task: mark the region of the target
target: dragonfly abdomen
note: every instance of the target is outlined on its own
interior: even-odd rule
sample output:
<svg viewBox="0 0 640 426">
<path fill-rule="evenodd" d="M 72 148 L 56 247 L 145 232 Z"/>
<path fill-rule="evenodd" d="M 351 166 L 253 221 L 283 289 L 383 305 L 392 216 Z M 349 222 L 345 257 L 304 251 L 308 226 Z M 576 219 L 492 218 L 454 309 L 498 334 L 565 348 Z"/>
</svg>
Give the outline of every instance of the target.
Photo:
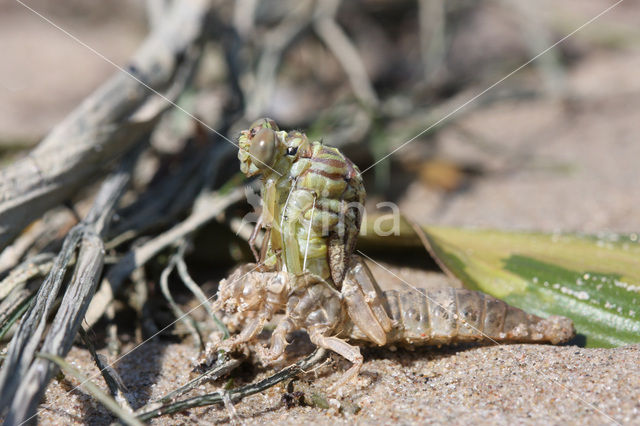
<svg viewBox="0 0 640 426">
<path fill-rule="evenodd" d="M 283 228 L 283 238 L 286 263 L 288 270 L 297 273 L 304 271 L 315 274 L 325 279 L 333 279 L 337 275 L 332 272 L 337 268 L 344 267 L 344 260 L 350 256 L 353 246 L 350 241 L 355 242 L 360 223 L 360 212 L 364 195 L 364 188 L 354 165 L 335 148 L 325 146 L 318 142 L 313 142 L 309 150 L 310 156 L 298 159 L 292 170 L 291 179 L 293 183 L 284 214 L 286 224 Z M 336 247 L 336 235 L 339 235 L 338 248 L 344 252 L 339 261 L 333 262 L 329 247 Z M 330 243 L 331 238 L 335 239 Z"/>
</svg>

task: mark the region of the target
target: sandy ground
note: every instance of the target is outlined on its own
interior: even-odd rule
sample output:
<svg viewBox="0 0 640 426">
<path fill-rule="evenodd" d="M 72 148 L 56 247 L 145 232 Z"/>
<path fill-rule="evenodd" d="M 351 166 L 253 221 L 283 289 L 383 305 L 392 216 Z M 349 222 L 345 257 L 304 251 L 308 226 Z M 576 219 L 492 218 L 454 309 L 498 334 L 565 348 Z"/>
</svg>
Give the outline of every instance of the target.
<svg viewBox="0 0 640 426">
<path fill-rule="evenodd" d="M 293 383 L 293 390 L 324 399 L 329 407 L 307 406 L 286 407 L 282 397 L 287 393 L 287 381 L 263 393 L 249 397 L 236 405 L 237 420 L 249 424 L 277 423 L 282 424 L 382 424 L 398 423 L 477 424 L 640 424 L 640 376 L 637 368 L 640 357 L 640 345 L 614 349 L 587 349 L 570 346 L 562 347 L 523 345 L 512 345 L 461 349 L 449 348 L 411 351 L 365 350 L 366 362 L 359 378 L 344 390 L 344 396 L 333 397 L 324 392 L 349 364 L 336 358 Z M 198 353 L 187 345 L 164 345 L 153 342 L 143 346 L 117 365 L 137 406 L 163 395 L 190 379 L 189 364 Z M 66 379 L 52 382 L 39 418 L 43 424 L 107 424 L 112 418 L 80 389 L 69 392 L 78 382 Z M 229 412 L 223 407 L 205 407 L 156 420 L 153 424 L 219 424 L 229 422 Z M 98 374 L 85 351 L 74 348 L 68 358 L 87 373 Z M 207 384 L 194 392 L 215 392 L 214 386 Z M 265 376 L 264 372 L 252 378 L 256 380 Z"/>
<path fill-rule="evenodd" d="M 616 50 L 596 52 L 570 70 L 566 85 L 579 102 L 577 109 L 552 101 L 503 103 L 471 114 L 437 136 L 440 156 L 480 166 L 490 172 L 472 181 L 466 190 L 451 196 L 414 182 L 399 197 L 401 210 L 420 223 L 489 226 L 501 228 L 579 231 L 638 231 L 640 227 L 638 163 L 640 156 L 640 83 L 637 72 L 640 61 L 640 50 L 631 46 Z M 349 365 L 335 355 L 328 364 L 296 381 L 293 388 L 309 397 L 315 393 L 328 400 L 329 408 L 314 406 L 284 407 L 285 383 L 262 394 L 249 397 L 235 406 L 239 420 L 246 423 L 313 424 L 379 423 L 498 424 L 640 424 L 640 345 L 610 349 L 516 345 L 487 347 L 407 350 L 366 349 L 362 374 L 341 396 L 333 399 L 324 391 Z M 188 381 L 197 352 L 189 342 L 180 344 L 154 340 L 124 357 L 116 366 L 128 388 L 133 407 L 139 407 Z M 7 139 L 35 139 L 69 110 L 83 95 L 113 71 L 98 61 L 95 70 L 90 63 L 80 72 L 93 76 L 80 82 L 71 93 L 53 72 L 47 86 L 65 87 L 63 95 L 28 128 L 13 125 L 36 107 L 34 99 L 10 110 L 13 97 L 25 98 L 24 94 L 47 92 L 47 88 L 31 86 L 40 79 L 8 69 L 16 63 L 0 63 L 5 95 L 1 124 Z M 71 380 L 60 376 L 50 384 L 38 420 L 43 424 L 107 424 L 114 419 Z M 112 57 L 126 59 L 141 35 L 135 29 L 104 42 L 109 22 L 77 29 L 102 49 L 114 48 Z M 224 408 L 200 408 L 158 420 L 155 424 L 228 423 L 230 417 Z M 75 347 L 67 359 L 91 377 L 98 372 L 86 351 Z M 407 281 L 440 286 L 445 280 L 442 275 L 408 271 Z M 0 34 L 14 30 L 15 26 L 39 25 L 14 11 L 14 27 L 0 26 Z M 238 385 L 267 376 L 272 372 L 255 369 L 236 381 Z M 65 40 L 55 38 L 71 56 L 87 54 Z M 622 10 L 614 17 L 603 19 L 604 31 L 626 16 Z M 578 25 L 601 10 L 602 1 L 591 11 L 584 9 L 586 19 L 574 17 Z M 210 383 L 195 392 L 213 391 L 216 387 Z M 21 49 L 7 38 L 7 49 Z M 26 42 L 37 44 L 39 39 L 26 38 Z M 42 97 L 37 97 L 38 108 L 42 108 Z M 106 389 L 100 378 L 93 380 Z"/>
</svg>

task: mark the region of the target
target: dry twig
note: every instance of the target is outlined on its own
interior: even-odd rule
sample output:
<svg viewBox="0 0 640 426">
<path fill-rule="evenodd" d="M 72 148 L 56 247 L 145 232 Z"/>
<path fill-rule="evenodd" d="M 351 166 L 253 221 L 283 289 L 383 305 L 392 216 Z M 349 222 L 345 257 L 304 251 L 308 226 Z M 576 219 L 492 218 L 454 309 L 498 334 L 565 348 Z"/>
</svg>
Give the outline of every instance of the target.
<svg viewBox="0 0 640 426">
<path fill-rule="evenodd" d="M 369 109 L 374 110 L 379 106 L 379 100 L 371 82 L 367 74 L 365 66 L 356 47 L 354 46 L 349 38 L 335 20 L 335 16 L 341 0 L 326 0 L 318 3 L 314 19 L 314 28 L 317 33 L 339 61 L 348 77 L 351 85 L 355 94 L 362 104 Z"/>
<path fill-rule="evenodd" d="M 104 164 L 126 152 L 144 135 L 152 129 L 163 112 L 182 90 L 185 82 L 175 78 L 186 69 L 192 70 L 199 55 L 195 54 L 198 49 L 209 4 L 206 0 L 192 0 L 187 2 L 176 2 L 170 13 L 170 18 L 163 21 L 163 26 L 152 32 L 132 59 L 125 72 L 118 72 L 89 97 L 48 135 L 28 156 L 0 170 L 0 249 L 6 247 L 24 227 L 49 209 L 67 199 L 90 180 L 104 171 Z M 159 96 L 146 87 L 166 93 Z"/>
<path fill-rule="evenodd" d="M 190 398 L 170 404 L 160 405 L 152 404 L 138 415 L 138 419 L 146 421 L 159 416 L 184 411 L 190 408 L 210 405 L 223 404 L 225 396 L 228 396 L 231 402 L 237 402 L 245 397 L 261 392 L 285 380 L 296 376 L 305 372 L 326 357 L 326 351 L 323 349 L 316 349 L 311 355 L 295 364 L 257 383 L 236 389 L 212 393 Z"/>
<path fill-rule="evenodd" d="M 112 396 L 122 409 L 128 412 L 133 412 L 126 395 L 127 389 L 122 379 L 112 366 L 111 367 L 104 356 L 97 353 L 91 339 L 81 326 L 79 333 L 83 341 L 88 349 L 107 385 Z"/>
<path fill-rule="evenodd" d="M 92 301 L 85 319 L 89 326 L 93 326 L 102 315 L 113 299 L 113 295 L 117 292 L 124 281 L 135 269 L 143 265 L 159 253 L 160 251 L 195 231 L 206 223 L 212 220 L 230 205 L 240 200 L 244 193 L 243 188 L 237 188 L 226 194 L 204 192 L 199 195 L 194 204 L 193 211 L 189 217 L 172 228 L 148 241 L 140 246 L 134 248 L 128 253 L 115 265 L 108 272 Z"/>
<path fill-rule="evenodd" d="M 102 237 L 110 221 L 116 206 L 128 183 L 137 157 L 137 153 L 130 156 L 103 184 L 86 219 L 71 230 L 67 236 L 51 271 L 37 293 L 35 300 L 25 315 L 8 348 L 7 357 L 0 370 L 0 411 L 9 410 L 5 419 L 6 424 L 17 424 L 26 421 L 32 417 L 49 380 L 55 372 L 55 365 L 44 359 L 34 359 L 36 350 L 44 333 L 47 320 L 61 287 L 72 257 L 79 247 L 74 273 L 62 299 L 60 306 L 42 345 L 41 351 L 48 354 L 64 357 L 70 349 L 78 329 L 93 295 L 102 271 L 104 256 Z"/>
<path fill-rule="evenodd" d="M 189 331 L 200 350 L 204 350 L 204 344 L 201 331 L 198 323 L 194 320 L 190 314 L 185 314 L 175 301 L 170 291 L 168 280 L 171 273 L 175 268 L 179 258 L 183 257 L 185 245 L 183 240 L 179 245 L 177 252 L 173 255 L 171 257 L 168 264 L 162 271 L 160 279 L 160 287 L 163 294 L 169 304 L 170 308 L 177 320 L 183 322 Z"/>
</svg>

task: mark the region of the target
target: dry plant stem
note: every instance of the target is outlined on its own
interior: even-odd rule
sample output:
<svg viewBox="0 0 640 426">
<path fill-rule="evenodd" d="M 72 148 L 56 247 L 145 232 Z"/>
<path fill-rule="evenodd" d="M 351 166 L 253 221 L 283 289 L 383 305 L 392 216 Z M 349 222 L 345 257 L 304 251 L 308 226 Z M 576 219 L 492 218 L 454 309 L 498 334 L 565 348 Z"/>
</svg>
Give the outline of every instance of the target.
<svg viewBox="0 0 640 426">
<path fill-rule="evenodd" d="M 218 363 L 212 368 L 189 382 L 183 386 L 171 392 L 160 399 L 156 402 L 163 403 L 174 400 L 178 397 L 190 391 L 206 381 L 214 381 L 226 375 L 241 365 L 244 359 L 226 359 L 226 356 L 223 363 Z"/>
<path fill-rule="evenodd" d="M 166 300 L 167 300 L 174 315 L 177 320 L 183 322 L 189 331 L 197 345 L 202 350 L 204 350 L 204 345 L 201 333 L 198 325 L 194 319 L 189 314 L 185 314 L 177 304 L 173 298 L 170 291 L 168 281 L 169 276 L 175 268 L 177 262 L 177 258 L 183 256 L 183 249 L 179 248 L 177 253 L 171 257 L 168 264 L 162 271 L 160 279 L 160 284 L 161 290 Z"/>
<path fill-rule="evenodd" d="M 35 256 L 22 263 L 12 270 L 6 278 L 0 282 L 0 340 L 4 337 L 11 327 L 22 315 L 26 310 L 30 301 L 35 294 L 40 283 L 32 279 L 41 276 L 47 276 L 53 265 L 54 255 L 50 253 L 43 253 Z"/>
<path fill-rule="evenodd" d="M 30 364 L 33 358 L 46 324 L 46 318 L 52 307 L 69 263 L 81 236 L 81 230 L 75 227 L 68 235 L 63 245 L 63 249 L 56 259 L 53 269 L 41 286 L 37 294 L 36 303 L 32 305 L 24 317 L 16 334 L 9 345 L 7 356 L 0 370 L 0 412 L 4 411 L 20 382 L 14 379 L 23 375 Z"/>
<path fill-rule="evenodd" d="M 445 46 L 446 17 L 445 6 L 446 0 L 420 0 L 418 4 L 419 19 L 420 25 L 420 40 L 425 80 L 428 83 L 432 82 L 437 73 L 443 65 L 446 51 Z"/>
<path fill-rule="evenodd" d="M 233 24 L 238 34 L 244 39 L 251 33 L 255 19 L 255 12 L 258 4 L 258 0 L 236 0 L 233 17 Z"/>
<path fill-rule="evenodd" d="M 51 253 L 41 253 L 28 259 L 10 271 L 10 272 L 0 283 L 0 300 L 2 300 L 6 297 L 16 288 L 24 285 L 28 281 L 38 276 L 46 276 L 49 272 L 53 264 L 54 255 Z"/>
<path fill-rule="evenodd" d="M 139 420 L 146 421 L 159 416 L 184 411 L 194 407 L 206 406 L 224 403 L 223 394 L 227 394 L 232 402 L 237 402 L 246 397 L 263 391 L 283 381 L 303 373 L 325 358 L 327 352 L 323 349 L 316 349 L 311 355 L 295 364 L 257 383 L 224 392 L 217 392 L 194 397 L 159 407 L 138 415 Z"/>
<path fill-rule="evenodd" d="M 189 206 L 184 203 L 176 204 L 177 194 L 189 192 L 191 196 L 189 204 L 193 201 L 197 193 L 190 188 L 196 180 L 194 176 L 201 165 L 202 154 L 194 158 L 190 158 L 182 162 L 180 169 L 176 175 L 170 175 L 148 189 L 131 205 L 126 207 L 119 215 L 124 218 L 121 222 L 114 226 L 110 234 L 117 236 L 107 244 L 111 248 L 124 243 L 149 230 L 166 224 L 175 218 L 176 213 L 183 211 Z"/>
<path fill-rule="evenodd" d="M 354 93 L 363 105 L 369 109 L 375 110 L 379 105 L 379 100 L 371 82 L 367 74 L 365 66 L 356 48 L 342 29 L 337 23 L 335 19 L 335 15 L 340 4 L 340 0 L 324 0 L 317 3 L 316 13 L 314 19 L 314 28 L 316 32 L 338 60 L 347 74 Z"/>
<path fill-rule="evenodd" d="M 120 406 L 120 407 L 129 412 L 133 412 L 125 393 L 127 389 L 122 379 L 114 368 L 106 361 L 105 357 L 97 353 L 91 339 L 81 326 L 79 333 L 83 341 L 88 349 L 107 385 L 112 396 Z"/>
<path fill-rule="evenodd" d="M 52 209 L 30 225 L 8 246 L 4 249 L 0 255 L 0 275 L 3 275 L 16 267 L 19 263 L 28 258 L 25 256 L 34 256 L 40 253 L 47 252 L 56 253 L 60 250 L 63 240 L 62 238 L 71 227 L 79 222 L 73 219 L 69 209 L 62 206 Z"/>
<path fill-rule="evenodd" d="M 105 393 L 77 370 L 70 365 L 61 357 L 45 353 L 38 353 L 37 356 L 41 359 L 54 363 L 59 367 L 67 374 L 73 377 L 77 380 L 81 382 L 83 387 L 106 408 L 119 418 L 124 424 L 140 426 L 144 425 L 129 412 L 118 405 L 110 396 Z"/>
<path fill-rule="evenodd" d="M 232 204 L 242 199 L 244 192 L 243 188 L 236 188 L 225 194 L 206 192 L 202 192 L 195 201 L 192 213 L 184 221 L 140 246 L 136 247 L 129 252 L 111 269 L 103 280 L 99 289 L 92 301 L 84 321 L 91 327 L 97 322 L 113 299 L 113 295 L 119 290 L 122 283 L 137 268 L 145 264 L 162 250 L 189 235 L 214 218 Z"/>
<path fill-rule="evenodd" d="M 21 318 L 28 308 L 35 294 L 33 293 L 25 294 L 26 292 L 21 291 L 14 300 L 7 299 L 7 305 L 4 304 L 0 307 L 3 311 L 3 317 L 0 323 L 0 341 L 4 340 L 5 336 L 12 337 L 11 330 L 12 326 Z M 11 304 L 11 308 L 6 308 L 10 302 Z"/>
<path fill-rule="evenodd" d="M 43 359 L 34 360 L 36 350 L 44 333 L 47 320 L 68 268 L 71 259 L 79 246 L 79 251 L 74 272 L 65 292 L 58 310 L 42 345 L 41 351 L 63 357 L 68 353 L 94 292 L 102 271 L 104 256 L 102 236 L 111 219 L 117 203 L 129 182 L 139 150 L 128 156 L 119 169 L 107 178 L 101 188 L 86 219 L 71 230 L 65 240 L 53 268 L 41 286 L 33 303 L 25 315 L 8 348 L 7 357 L 0 370 L 0 413 L 10 408 L 4 422 L 8 425 L 22 423 L 32 416 L 56 367 L 48 361 Z"/>
<path fill-rule="evenodd" d="M 190 276 L 182 253 L 177 259 L 177 264 L 176 264 L 178 272 L 185 286 L 194 294 L 200 303 L 205 309 L 220 331 L 223 335 L 223 339 L 229 338 L 229 332 L 223 322 L 216 315 L 211 306 L 210 299 L 202 291 L 200 287 Z"/>
<path fill-rule="evenodd" d="M 133 307 L 137 314 L 138 319 L 138 323 L 136 327 L 136 341 L 141 342 L 149 337 L 154 335 L 158 332 L 158 328 L 154 322 L 149 301 L 149 295 L 148 282 L 144 267 L 135 269 L 131 276 L 133 283 L 133 292 L 129 299 L 129 305 Z"/>
<path fill-rule="evenodd" d="M 114 306 L 110 305 L 107 309 L 105 317 L 107 321 L 106 332 L 106 340 L 108 352 L 110 356 L 116 356 L 121 353 L 121 344 L 118 338 L 118 327 L 116 323 L 116 310 Z"/>
<path fill-rule="evenodd" d="M 47 225 L 42 221 L 38 221 L 33 224 L 26 230 L 9 246 L 0 252 L 0 275 L 12 268 L 19 263 L 23 256 L 32 246 L 41 235 Z"/>
<path fill-rule="evenodd" d="M 530 54 L 534 56 L 543 51 L 549 46 L 553 44 L 552 33 L 548 25 L 544 20 L 539 10 L 532 4 L 528 2 L 503 1 L 506 7 L 513 9 L 517 19 L 523 31 L 524 40 L 528 46 Z M 544 84 L 544 90 L 552 99 L 559 99 L 566 94 L 566 86 L 565 71 L 556 49 L 552 49 L 536 59 L 535 64 L 539 71 Z"/>
<path fill-rule="evenodd" d="M 252 121 L 264 112 L 272 96 L 275 86 L 278 68 L 285 52 L 293 43 L 300 34 L 310 26 L 312 18 L 312 2 L 305 1 L 299 2 L 291 2 L 292 8 L 290 12 L 280 25 L 265 35 L 264 40 L 260 47 L 262 51 L 251 89 L 243 86 L 243 92 L 247 97 L 247 103 L 245 111 L 245 117 L 248 121 Z"/>
<path fill-rule="evenodd" d="M 128 150 L 146 133 L 154 126 L 159 116 L 170 105 L 164 100 L 159 103 L 156 95 L 125 72 L 118 71 L 68 116 L 26 157 L 0 170 L 0 249 L 4 248 L 21 232 L 24 227 L 52 207 L 60 203 L 86 185 L 87 181 L 104 172 L 104 165 Z M 177 73 L 183 65 L 191 68 L 193 64 L 186 60 L 189 51 L 196 47 L 200 41 L 209 8 L 208 2 L 204 0 L 193 0 L 185 2 L 177 1 L 161 27 L 151 33 L 131 60 L 127 68 L 135 77 L 156 90 L 171 90 Z M 181 92 L 181 88 L 166 97 L 173 99 Z"/>
<path fill-rule="evenodd" d="M 149 26 L 152 31 L 157 29 L 161 27 L 163 21 L 168 15 L 172 1 L 173 0 L 146 0 L 145 4 L 147 17 Z"/>
<path fill-rule="evenodd" d="M 227 411 L 230 424 L 234 426 L 239 425 L 237 424 L 242 424 L 240 418 L 239 418 L 233 402 L 228 392 L 223 389 L 221 389 L 218 391 L 222 398 L 223 404 Z"/>
<path fill-rule="evenodd" d="M 194 200 L 202 189 L 211 183 L 213 174 L 217 171 L 221 162 L 226 160 L 231 152 L 236 153 L 235 147 L 226 143 L 214 145 L 208 152 L 204 153 L 200 151 L 194 153 L 188 158 L 183 161 L 178 173 L 164 178 L 138 198 L 134 203 L 122 211 L 120 216 L 125 218 L 110 231 L 110 235 L 116 235 L 113 239 L 106 243 L 107 247 L 112 248 L 131 240 L 143 233 L 166 226 L 174 222 L 176 218 L 192 206 Z"/>
<path fill-rule="evenodd" d="M 138 312 L 138 316 L 140 323 L 139 327 L 137 327 L 136 338 L 139 343 L 158 333 L 158 327 L 153 319 L 152 305 L 149 302 L 149 289 L 147 286 L 148 281 L 145 272 L 144 267 L 141 268 L 137 268 L 131 275 L 131 279 L 134 281 L 135 302 L 133 302 L 134 308 Z"/>
</svg>

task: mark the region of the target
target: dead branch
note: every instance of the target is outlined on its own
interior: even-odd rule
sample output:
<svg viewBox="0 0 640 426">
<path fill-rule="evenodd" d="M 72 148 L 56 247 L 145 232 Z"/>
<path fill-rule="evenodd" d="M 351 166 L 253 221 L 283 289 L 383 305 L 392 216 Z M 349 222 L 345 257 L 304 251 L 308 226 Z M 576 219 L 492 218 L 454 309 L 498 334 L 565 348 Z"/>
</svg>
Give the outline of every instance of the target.
<svg viewBox="0 0 640 426">
<path fill-rule="evenodd" d="M 0 249 L 4 248 L 21 232 L 24 227 L 49 209 L 69 197 L 90 180 L 103 173 L 105 164 L 129 150 L 143 135 L 151 130 L 160 115 L 181 90 L 175 90 L 175 78 L 184 66 L 192 69 L 193 50 L 198 48 L 208 10 L 208 0 L 192 0 L 187 2 L 175 2 L 166 20 L 149 35 L 126 68 L 127 72 L 118 71 L 57 126 L 50 133 L 28 156 L 0 170 Z M 155 91 L 164 91 L 166 95 L 159 95 Z"/>
<path fill-rule="evenodd" d="M 225 403 L 225 396 L 231 402 L 236 402 L 246 397 L 265 390 L 289 378 L 291 378 L 303 373 L 323 359 L 326 355 L 326 351 L 322 348 L 317 349 L 309 356 L 295 364 L 257 383 L 240 388 L 212 393 L 194 397 L 188 399 L 165 405 L 155 404 L 145 407 L 144 412 L 138 415 L 138 419 L 145 421 L 165 414 L 169 414 L 183 411 L 195 407 L 219 404 Z"/>
<path fill-rule="evenodd" d="M 193 211 L 187 219 L 142 245 L 134 248 L 128 253 L 115 265 L 109 271 L 92 301 L 85 319 L 89 326 L 93 326 L 104 313 L 106 308 L 113 300 L 113 296 L 119 289 L 124 280 L 137 268 L 145 264 L 162 250 L 186 236 L 191 234 L 204 224 L 212 220 L 230 205 L 242 199 L 244 193 L 243 188 L 237 188 L 226 194 L 202 192 L 195 201 Z"/>
<path fill-rule="evenodd" d="M 0 370 L 0 412 L 9 409 L 4 424 L 21 424 L 32 417 L 50 379 L 56 371 L 56 365 L 45 359 L 35 359 L 36 350 L 44 333 L 47 320 L 62 284 L 71 259 L 79 246 L 75 269 L 52 324 L 45 337 L 41 351 L 47 354 L 64 357 L 70 349 L 101 275 L 104 257 L 104 248 L 102 238 L 119 200 L 130 180 L 139 149 L 135 150 L 103 184 L 86 219 L 71 230 L 67 236 L 51 271 L 42 285 L 9 345 L 7 356 Z"/>
<path fill-rule="evenodd" d="M 277 72 L 287 48 L 291 46 L 299 35 L 310 26 L 313 11 L 311 2 L 292 2 L 292 10 L 283 22 L 265 35 L 262 45 L 262 53 L 255 72 L 255 76 L 250 87 L 243 87 L 243 91 L 248 98 L 245 113 L 245 118 L 250 121 L 263 114 L 275 88 Z"/>
<path fill-rule="evenodd" d="M 146 13 L 148 21 L 149 26 L 152 30 L 161 27 L 164 19 L 167 17 L 171 9 L 172 0 L 147 0 L 145 3 L 146 9 Z"/>
<path fill-rule="evenodd" d="M 363 105 L 370 109 L 376 109 L 379 105 L 379 99 L 367 74 L 365 66 L 358 51 L 349 38 L 335 20 L 335 16 L 340 4 L 340 0 L 326 0 L 317 3 L 314 20 L 314 29 L 318 35 L 332 52 L 343 68 L 348 77 L 354 93 Z"/>
</svg>

